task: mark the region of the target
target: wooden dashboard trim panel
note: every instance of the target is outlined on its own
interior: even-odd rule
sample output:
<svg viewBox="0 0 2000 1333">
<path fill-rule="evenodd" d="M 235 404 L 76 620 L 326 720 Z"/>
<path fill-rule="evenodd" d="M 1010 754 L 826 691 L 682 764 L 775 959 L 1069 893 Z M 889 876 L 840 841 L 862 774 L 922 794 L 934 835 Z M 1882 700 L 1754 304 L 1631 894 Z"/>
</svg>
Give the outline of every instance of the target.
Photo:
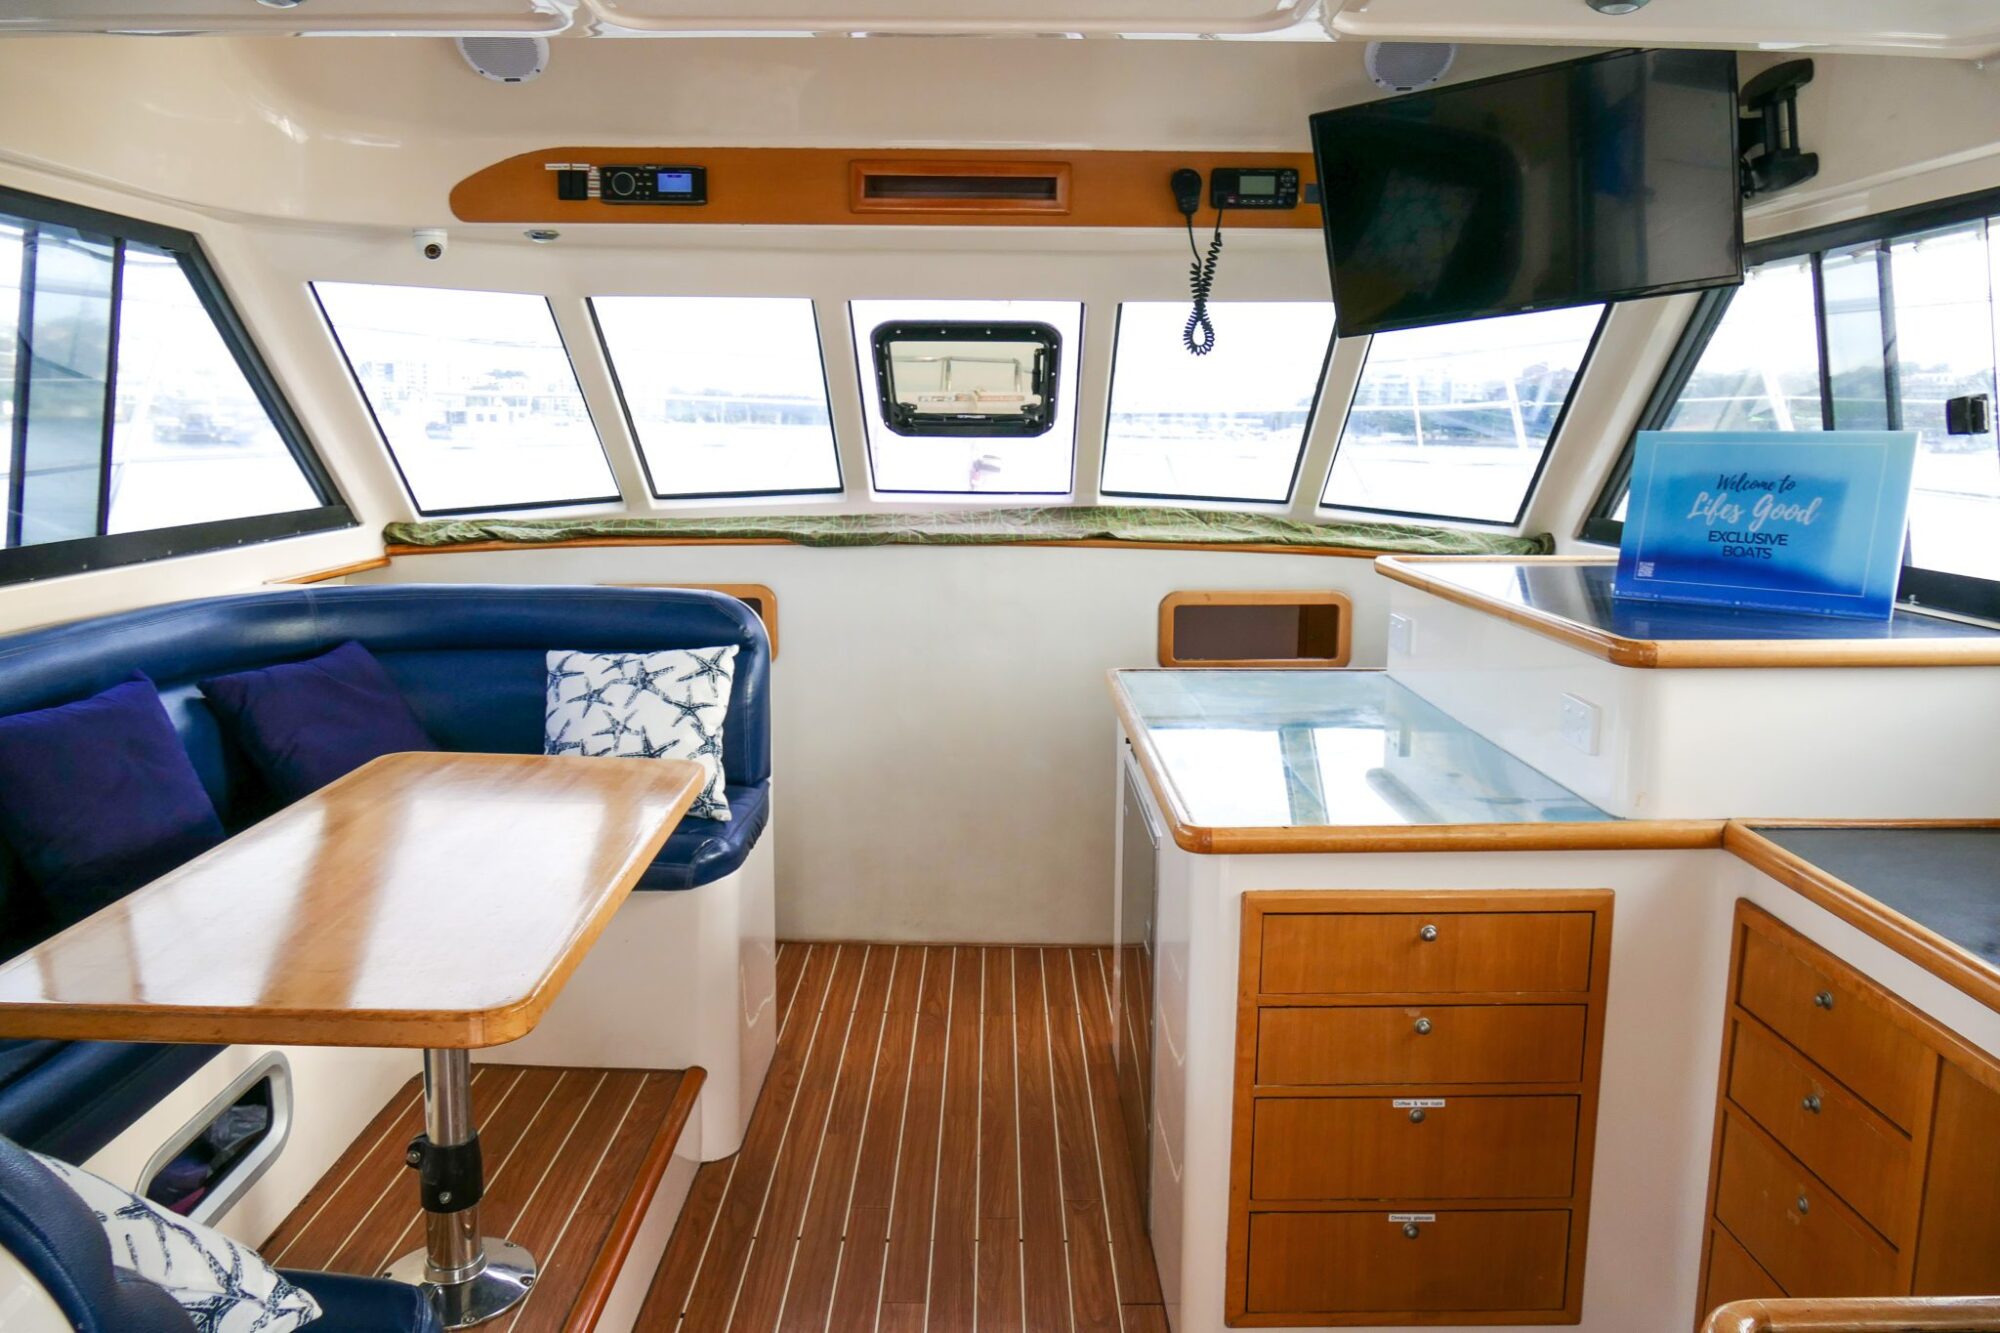
<svg viewBox="0 0 2000 1333">
<path fill-rule="evenodd" d="M 456 219 L 470 223 L 713 225 L 912 225 L 1183 228 L 1167 182 L 1172 172 L 1183 165 L 1207 174 L 1217 167 L 1271 167 L 1297 170 L 1302 187 L 1315 179 L 1312 155 L 1298 152 L 1236 153 L 1082 150 L 1058 160 L 1000 150 L 956 151 L 861 148 L 737 148 L 674 146 L 557 146 L 504 158 L 465 177 L 450 192 L 450 206 Z M 1062 209 L 996 211 L 993 204 L 940 200 L 928 207 L 901 200 L 889 212 L 877 201 L 864 211 L 855 209 L 856 169 L 884 170 L 899 166 L 933 175 L 952 171 L 985 173 L 1065 171 Z M 655 206 L 558 199 L 552 163 L 620 164 L 663 162 L 703 166 L 708 171 L 709 201 L 701 206 Z M 1228 213 L 1228 228 L 1318 230 L 1322 210 L 1303 201 L 1291 210 L 1240 209 Z"/>
<path fill-rule="evenodd" d="M 503 551 L 604 547 L 747 546 L 802 546 L 806 544 L 775 537 L 625 537 L 603 536 L 541 541 L 484 540 L 436 546 L 390 543 L 384 550 L 389 558 Z M 968 543 L 951 549 L 997 549 L 1052 548 L 1140 550 L 1170 550 L 1291 555 L 1374 560 L 1382 553 L 1358 548 L 1298 546 L 1275 543 L 1224 543 L 1160 542 L 1096 538 Z"/>
<path fill-rule="evenodd" d="M 1426 565 L 1474 563 L 1600 565 L 1616 563 L 1599 557 L 1486 555 L 1387 555 L 1378 556 L 1375 567 L 1383 576 L 1464 607 L 1490 615 L 1622 667 L 1648 669 L 1851 667 L 1932 667 L 2000 665 L 2000 637 L 1923 640 L 1642 640 L 1625 637 L 1539 610 L 1491 598 L 1424 571 Z"/>
<path fill-rule="evenodd" d="M 360 573 L 386 567 L 392 562 L 387 554 L 380 556 L 276 579 L 268 580 L 271 585 L 307 585 L 336 580 Z"/>
</svg>

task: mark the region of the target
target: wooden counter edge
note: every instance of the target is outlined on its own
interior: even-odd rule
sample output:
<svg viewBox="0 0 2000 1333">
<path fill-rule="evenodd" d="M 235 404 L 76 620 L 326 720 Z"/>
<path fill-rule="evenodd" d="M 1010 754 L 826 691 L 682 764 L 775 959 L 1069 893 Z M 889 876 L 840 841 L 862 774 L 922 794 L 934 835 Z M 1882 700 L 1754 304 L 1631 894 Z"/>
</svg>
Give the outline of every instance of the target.
<svg viewBox="0 0 2000 1333">
<path fill-rule="evenodd" d="M 2000 1009 L 2000 969 L 1762 835 L 1750 822 L 1732 819 L 1723 832 L 1723 846 L 1751 866 L 1824 909 L 1873 940 L 1992 1008 Z M 1793 821 L 1761 820 L 1756 823 L 1766 826 L 1829 828 L 1850 827 L 1909 828 L 1995 827 L 1992 821 Z"/>
<path fill-rule="evenodd" d="M 200 1044 L 469 1049 L 482 1049 L 517 1040 L 533 1030 L 692 805 L 705 783 L 699 766 L 687 760 L 657 760 L 684 770 L 680 791 L 672 803 L 672 814 L 640 846 L 620 874 L 618 885 L 580 925 L 550 968 L 515 1000 L 478 1010 L 341 1010 L 228 1007 L 177 1007 L 125 1004 L 0 1003 L 0 1038 L 141 1041 Z M 145 1035 L 133 1035 L 133 1024 L 144 1023 Z M 362 770 L 397 755 L 371 760 Z"/>
<path fill-rule="evenodd" d="M 1396 554 L 1378 555 L 1375 569 L 1385 577 L 1453 603 L 1501 619 L 1621 667 L 1640 669 L 1748 669 L 1824 667 L 1935 667 L 2000 665 L 2000 637 L 1924 640 L 1638 640 L 1583 625 L 1555 614 L 1498 600 L 1414 568 L 1423 564 L 1523 564 L 1608 565 L 1616 561 L 1591 556 L 1469 556 Z"/>
<path fill-rule="evenodd" d="M 1106 673 L 1115 710 L 1177 847 L 1203 855 L 1397 852 L 1716 849 L 1722 846 L 1723 820 L 1612 820 L 1572 823 L 1240 827 L 1200 825 L 1193 823 L 1119 677 L 1125 669 L 1113 668 Z"/>
</svg>

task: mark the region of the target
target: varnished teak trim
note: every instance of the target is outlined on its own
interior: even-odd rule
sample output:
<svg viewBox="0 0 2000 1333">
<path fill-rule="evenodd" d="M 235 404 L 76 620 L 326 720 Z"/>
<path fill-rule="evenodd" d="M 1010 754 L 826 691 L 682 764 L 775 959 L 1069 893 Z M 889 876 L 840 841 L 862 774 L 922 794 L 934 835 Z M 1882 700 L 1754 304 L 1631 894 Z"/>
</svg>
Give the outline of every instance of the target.
<svg viewBox="0 0 2000 1333">
<path fill-rule="evenodd" d="M 1857 1299 L 1790 1299 L 1733 1302 L 1715 1310 L 1704 1324 L 1705 1333 L 1995 1333 L 2000 1330 L 2000 1297 L 1902 1297 Z"/>
<path fill-rule="evenodd" d="M 1637 640 L 1546 612 L 1495 599 L 1427 571 L 1422 566 L 1474 563 L 1609 565 L 1617 562 L 1594 557 L 1554 556 L 1439 556 L 1390 554 L 1377 556 L 1376 569 L 1386 577 L 1458 605 L 1490 615 L 1622 667 L 1648 669 L 1852 667 L 1935 667 L 2000 665 L 2000 636 L 1939 639 L 1759 640 Z"/>
<path fill-rule="evenodd" d="M 1300 546 L 1277 543 L 1217 543 L 1149 541 L 1097 538 L 978 542 L 957 544 L 884 542 L 881 546 L 922 546 L 936 549 L 991 550 L 1044 548 L 1191 551 L 1289 555 L 1373 560 L 1382 555 L 1380 551 L 1332 546 Z M 651 547 L 808 546 L 802 542 L 776 537 L 684 537 L 648 535 L 644 536 L 596 536 L 545 541 L 481 540 L 438 546 L 391 543 L 385 549 L 389 558 L 503 551 L 613 547 Z"/>
<path fill-rule="evenodd" d="M 559 146 L 509 157 L 464 177 L 450 192 L 452 214 L 465 222 L 780 225 L 915 225 L 1181 228 L 1184 224 L 1167 184 L 1174 169 L 1185 166 L 1207 173 L 1218 167 L 1291 167 L 1304 185 L 1315 179 L 1312 156 L 1294 152 L 1242 153 L 1079 150 L 1057 160 L 1002 150 L 683 147 Z M 971 212 L 965 203 L 944 200 L 887 211 L 856 211 L 854 174 L 862 167 L 979 173 L 1068 171 L 1063 210 L 997 211 L 988 203 Z M 707 167 L 710 199 L 702 206 L 654 206 L 558 199 L 551 162 L 600 165 L 679 162 Z M 1321 209 L 1304 203 L 1292 210 L 1238 210 L 1229 215 L 1230 228 L 1318 230 Z"/>
</svg>

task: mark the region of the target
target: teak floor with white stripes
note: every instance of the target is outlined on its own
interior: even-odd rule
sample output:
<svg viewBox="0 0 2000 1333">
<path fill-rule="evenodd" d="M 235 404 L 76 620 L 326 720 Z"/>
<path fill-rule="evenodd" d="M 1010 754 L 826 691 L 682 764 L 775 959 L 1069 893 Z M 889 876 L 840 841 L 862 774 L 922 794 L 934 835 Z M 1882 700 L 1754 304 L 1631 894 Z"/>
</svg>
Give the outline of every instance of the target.
<svg viewBox="0 0 2000 1333">
<path fill-rule="evenodd" d="M 778 954 L 780 1026 L 775 1058 L 739 1155 L 702 1166 L 637 1324 L 647 1333 L 1165 1333 L 1161 1294 L 1126 1148 L 1112 1060 L 1109 950 L 1093 948 L 784 944 Z"/>
</svg>

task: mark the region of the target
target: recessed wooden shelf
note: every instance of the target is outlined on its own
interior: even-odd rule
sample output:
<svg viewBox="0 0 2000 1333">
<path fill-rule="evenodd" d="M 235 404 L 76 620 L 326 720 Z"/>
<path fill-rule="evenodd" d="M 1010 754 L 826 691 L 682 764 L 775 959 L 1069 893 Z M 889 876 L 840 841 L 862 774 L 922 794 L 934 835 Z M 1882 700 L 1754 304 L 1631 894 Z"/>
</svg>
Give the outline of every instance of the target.
<svg viewBox="0 0 2000 1333">
<path fill-rule="evenodd" d="M 1283 591 L 1176 591 L 1160 603 L 1158 665 L 1169 668 L 1210 666 L 1317 669 L 1347 666 L 1350 659 L 1352 607 L 1350 599 L 1338 592 Z"/>
</svg>

